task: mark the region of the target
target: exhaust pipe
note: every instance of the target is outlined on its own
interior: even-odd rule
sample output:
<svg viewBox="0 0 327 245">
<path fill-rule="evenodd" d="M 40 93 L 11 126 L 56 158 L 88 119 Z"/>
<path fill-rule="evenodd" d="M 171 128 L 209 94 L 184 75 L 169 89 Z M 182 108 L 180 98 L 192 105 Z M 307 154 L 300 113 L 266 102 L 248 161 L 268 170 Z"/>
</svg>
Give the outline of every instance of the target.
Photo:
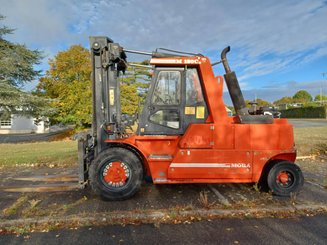
<svg viewBox="0 0 327 245">
<path fill-rule="evenodd" d="M 248 108 L 246 108 L 246 106 L 243 95 L 239 86 L 239 83 L 237 78 L 235 72 L 230 69 L 226 55 L 230 50 L 230 46 L 227 46 L 221 53 L 221 59 L 226 73 L 224 76 L 231 98 L 234 107 L 237 115 L 241 118 L 241 116 L 245 115 L 249 115 Z"/>
</svg>

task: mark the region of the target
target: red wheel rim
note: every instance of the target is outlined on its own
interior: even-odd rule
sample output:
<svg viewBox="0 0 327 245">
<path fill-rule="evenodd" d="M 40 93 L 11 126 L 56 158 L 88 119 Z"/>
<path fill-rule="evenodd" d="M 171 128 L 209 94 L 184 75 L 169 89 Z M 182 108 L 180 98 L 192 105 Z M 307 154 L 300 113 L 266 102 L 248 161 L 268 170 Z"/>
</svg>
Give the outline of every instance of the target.
<svg viewBox="0 0 327 245">
<path fill-rule="evenodd" d="M 126 164 L 122 162 L 116 161 L 115 162 L 111 162 L 106 165 L 103 169 L 102 175 L 103 177 L 104 182 L 111 187 L 121 187 L 125 185 L 129 178 L 130 174 L 130 170 Z"/>
<path fill-rule="evenodd" d="M 293 184 L 294 180 L 294 179 L 293 175 L 289 172 L 285 171 L 282 171 L 278 173 L 276 179 L 277 184 L 284 188 L 288 188 L 289 187 Z"/>
<path fill-rule="evenodd" d="M 280 172 L 278 176 L 277 177 L 279 182 L 283 183 L 284 184 L 288 182 L 289 178 L 288 174 L 285 172 Z"/>
</svg>

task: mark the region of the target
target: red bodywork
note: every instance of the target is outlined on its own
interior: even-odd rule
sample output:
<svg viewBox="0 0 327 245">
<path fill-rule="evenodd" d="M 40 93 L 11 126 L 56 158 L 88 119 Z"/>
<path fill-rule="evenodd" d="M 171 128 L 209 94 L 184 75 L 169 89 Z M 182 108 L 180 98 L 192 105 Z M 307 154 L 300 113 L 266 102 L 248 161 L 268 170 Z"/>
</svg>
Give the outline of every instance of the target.
<svg viewBox="0 0 327 245">
<path fill-rule="evenodd" d="M 233 183 L 258 182 L 264 167 L 270 161 L 276 159 L 294 162 L 296 158 L 296 152 L 294 147 L 293 128 L 286 119 L 274 119 L 273 124 L 239 124 L 237 117 L 228 117 L 222 97 L 224 80 L 222 76 L 215 77 L 208 57 L 196 57 L 156 58 L 151 59 L 151 64 L 157 66 L 197 67 L 202 83 L 209 114 L 205 124 L 190 124 L 184 135 L 176 136 L 140 136 L 134 135 L 128 138 L 116 140 L 106 140 L 107 143 L 116 144 L 114 143 L 125 144 L 135 149 L 143 159 L 145 171 L 152 178 L 154 183 L 162 184 L 171 183 Z"/>
</svg>

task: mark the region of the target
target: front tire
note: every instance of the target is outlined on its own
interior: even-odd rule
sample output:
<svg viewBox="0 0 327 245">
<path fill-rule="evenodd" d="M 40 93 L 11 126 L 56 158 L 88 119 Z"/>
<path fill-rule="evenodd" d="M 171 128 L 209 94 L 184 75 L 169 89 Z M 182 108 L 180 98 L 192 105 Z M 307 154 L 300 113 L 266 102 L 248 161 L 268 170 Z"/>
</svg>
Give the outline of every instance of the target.
<svg viewBox="0 0 327 245">
<path fill-rule="evenodd" d="M 127 199 L 133 196 L 140 189 L 143 176 L 143 170 L 141 161 L 134 153 L 124 148 L 116 147 L 112 147 L 101 152 L 90 165 L 90 184 L 94 192 L 99 195 L 104 199 L 114 201 Z"/>
<path fill-rule="evenodd" d="M 293 193 L 298 192 L 303 185 L 304 181 L 303 175 L 301 169 L 295 164 L 287 161 L 283 161 L 275 164 L 269 171 L 267 178 L 267 183 L 269 188 L 275 195 L 288 197 Z"/>
</svg>

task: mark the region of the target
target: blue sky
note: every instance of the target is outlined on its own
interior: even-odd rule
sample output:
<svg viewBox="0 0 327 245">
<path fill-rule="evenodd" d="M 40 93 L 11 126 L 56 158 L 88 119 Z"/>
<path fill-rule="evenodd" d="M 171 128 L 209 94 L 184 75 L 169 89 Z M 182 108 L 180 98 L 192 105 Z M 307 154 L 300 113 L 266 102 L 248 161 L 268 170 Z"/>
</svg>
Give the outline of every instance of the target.
<svg viewBox="0 0 327 245">
<path fill-rule="evenodd" d="M 11 41 L 26 44 L 29 48 L 43 50 L 45 57 L 39 69 L 47 70 L 47 59 L 52 57 L 59 51 L 67 49 L 70 45 L 80 44 L 88 48 L 88 35 L 106 35 L 127 48 L 151 51 L 158 47 L 162 47 L 194 52 L 200 52 L 209 57 L 213 61 L 218 61 L 221 50 L 229 44 L 232 49 L 229 56 L 232 69 L 236 71 L 246 99 L 252 99 L 256 96 L 269 101 L 273 101 L 284 96 L 291 96 L 300 89 L 306 89 L 314 96 L 322 89 L 327 95 L 327 74 L 323 78 L 322 73 L 327 72 L 327 2 L 320 0 L 301 1 L 297 0 L 278 1 L 274 0 L 234 0 L 228 1 L 216 0 L 66 0 L 0 0 L 0 14 L 6 15 L 5 24 L 10 27 L 16 28 L 15 34 L 8 36 Z M 219 67 L 215 69 L 216 74 L 222 74 L 223 70 Z M 31 89 L 36 85 L 36 81 L 25 88 Z M 227 93 L 225 94 L 226 102 L 230 104 Z"/>
</svg>

